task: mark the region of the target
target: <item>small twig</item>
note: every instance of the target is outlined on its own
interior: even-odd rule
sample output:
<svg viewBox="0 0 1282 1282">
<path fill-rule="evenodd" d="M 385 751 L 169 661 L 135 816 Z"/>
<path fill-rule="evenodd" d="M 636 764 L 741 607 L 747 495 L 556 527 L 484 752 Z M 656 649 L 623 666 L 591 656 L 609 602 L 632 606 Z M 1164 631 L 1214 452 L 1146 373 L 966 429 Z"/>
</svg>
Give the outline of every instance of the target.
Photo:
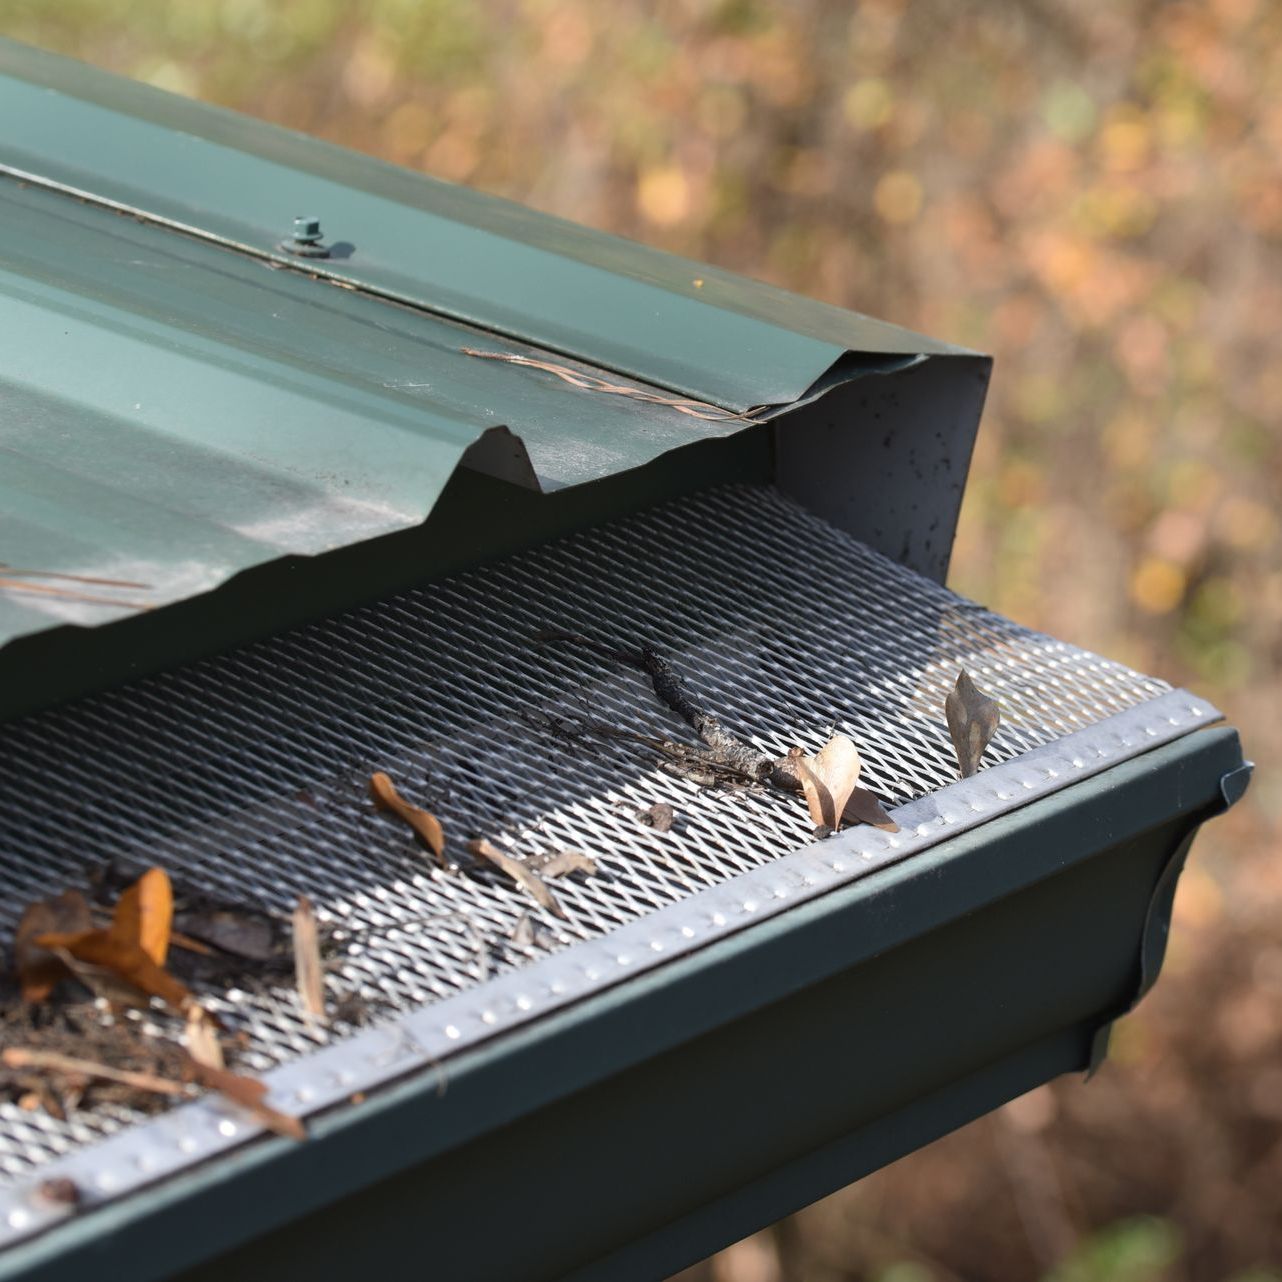
<svg viewBox="0 0 1282 1282">
<path fill-rule="evenodd" d="M 795 773 L 786 762 L 776 760 L 745 743 L 725 728 L 717 718 L 700 705 L 682 677 L 653 647 L 646 645 L 634 650 L 608 645 L 576 633 L 548 631 L 536 634 L 536 642 L 562 642 L 584 647 L 608 659 L 637 668 L 648 675 L 656 697 L 691 726 L 709 750 L 710 755 L 702 764 L 711 767 L 730 768 L 756 782 L 767 781 L 793 792 L 800 786 Z"/>
<path fill-rule="evenodd" d="M 79 592 L 57 587 L 23 582 L 7 577 L 0 577 L 0 590 L 13 592 L 46 595 L 61 599 L 84 603 L 107 605 L 138 610 L 149 610 L 155 607 L 150 603 L 114 598 Z"/>
<path fill-rule="evenodd" d="M 81 583 L 113 587 L 134 588 L 146 591 L 151 590 L 151 585 L 141 582 L 83 575 L 73 573 L 44 571 L 18 568 L 0 561 L 0 570 L 8 577 L 24 576 L 57 579 Z"/>
<path fill-rule="evenodd" d="M 173 1096 L 186 1095 L 190 1093 L 186 1084 L 149 1073 L 119 1069 L 105 1064 L 32 1048 L 14 1047 L 0 1052 L 0 1058 L 6 1067 L 18 1069 L 27 1068 L 49 1071 L 65 1075 L 95 1078 L 111 1081 L 136 1089 Z"/>
<path fill-rule="evenodd" d="M 659 753 L 669 760 L 671 772 L 683 777 L 694 778 L 702 773 L 715 777 L 708 782 L 718 782 L 727 786 L 756 786 L 761 782 L 758 776 L 726 763 L 710 751 L 658 736 L 645 734 L 587 719 L 571 723 L 565 719 L 543 713 L 544 722 L 553 730 L 570 738 L 587 735 L 635 744 Z M 533 716 L 527 716 L 527 720 L 533 722 Z"/>
<path fill-rule="evenodd" d="M 297 991 L 305 1013 L 323 1022 L 327 1017 L 324 989 L 324 975 L 320 954 L 317 921 L 314 909 L 308 896 L 299 896 L 293 915 L 292 929 Z"/>
<path fill-rule="evenodd" d="M 516 354 L 491 351 L 462 346 L 459 351 L 469 356 L 503 362 L 548 373 L 581 390 L 603 394 L 616 395 L 652 404 L 664 406 L 691 417 L 706 421 L 755 422 L 755 411 L 733 411 L 688 398 L 673 397 L 639 388 L 611 383 L 605 379 L 546 361 Z"/>
</svg>

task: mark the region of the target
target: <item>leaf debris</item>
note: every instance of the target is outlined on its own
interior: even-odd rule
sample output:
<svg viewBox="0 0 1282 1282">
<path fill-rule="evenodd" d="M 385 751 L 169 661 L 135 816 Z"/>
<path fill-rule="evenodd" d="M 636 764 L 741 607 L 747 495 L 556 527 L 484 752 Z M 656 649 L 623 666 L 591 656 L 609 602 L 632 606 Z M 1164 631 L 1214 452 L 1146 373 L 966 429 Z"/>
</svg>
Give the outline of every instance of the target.
<svg viewBox="0 0 1282 1282">
<path fill-rule="evenodd" d="M 117 1068 L 110 1065 L 49 1051 L 26 1047 L 10 1047 L 0 1052 L 0 1062 L 10 1069 L 37 1069 L 73 1077 L 98 1078 L 127 1086 L 133 1089 L 168 1095 L 183 1095 L 191 1093 L 186 1085 L 151 1073 Z"/>
<path fill-rule="evenodd" d="M 540 876 L 547 879 L 557 879 L 576 873 L 582 873 L 588 876 L 595 876 L 598 871 L 598 864 L 583 852 L 568 848 L 539 861 L 533 869 Z"/>
<path fill-rule="evenodd" d="M 885 831 L 894 833 L 900 831 L 900 825 L 885 811 L 877 797 L 869 790 L 857 785 L 852 791 L 843 813 L 843 823 L 854 824 L 864 823 Z"/>
<path fill-rule="evenodd" d="M 642 823 L 658 832 L 667 832 L 671 830 L 676 820 L 676 813 L 673 807 L 664 801 L 638 811 L 637 817 Z"/>
<path fill-rule="evenodd" d="M 156 958 L 167 956 L 172 910 L 172 891 L 167 874 L 157 868 L 149 870 L 119 897 L 110 926 L 85 930 L 44 932 L 34 937 L 34 944 L 55 953 L 73 973 L 112 1000 L 125 1004 L 145 1004 L 145 997 L 157 997 L 182 1013 L 195 998 L 185 984 L 173 977 Z"/>
<path fill-rule="evenodd" d="M 477 839 L 467 842 L 467 848 L 469 852 L 493 864 L 523 887 L 538 904 L 562 919 L 566 919 L 566 913 L 543 880 L 522 862 L 500 850 L 487 840 Z"/>
<path fill-rule="evenodd" d="M 836 831 L 840 825 L 862 769 L 862 762 L 855 744 L 845 734 L 834 734 L 817 754 L 806 756 L 800 749 L 794 748 L 788 757 L 796 767 L 813 823 Z"/>
<path fill-rule="evenodd" d="M 444 856 L 445 838 L 443 829 L 436 817 L 429 812 L 402 799 L 388 775 L 382 772 L 376 772 L 370 776 L 369 791 L 378 809 L 394 814 L 408 824 L 422 843 L 432 852 L 438 864 L 444 867 L 446 863 Z"/>
<path fill-rule="evenodd" d="M 1000 721 L 998 703 L 978 689 L 966 671 L 961 669 L 954 687 L 945 700 L 945 713 L 950 735 L 957 757 L 962 779 L 972 776 L 978 771 L 983 753 L 994 736 Z"/>
</svg>

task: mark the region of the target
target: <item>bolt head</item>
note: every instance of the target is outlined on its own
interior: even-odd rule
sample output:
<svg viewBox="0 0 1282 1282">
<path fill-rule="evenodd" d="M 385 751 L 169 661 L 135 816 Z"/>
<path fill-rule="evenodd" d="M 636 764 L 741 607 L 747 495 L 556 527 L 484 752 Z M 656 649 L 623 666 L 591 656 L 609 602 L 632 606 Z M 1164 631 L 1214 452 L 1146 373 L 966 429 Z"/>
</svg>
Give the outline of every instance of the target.
<svg viewBox="0 0 1282 1282">
<path fill-rule="evenodd" d="M 294 218 L 293 229 L 293 239 L 298 243 L 310 244 L 318 242 L 321 238 L 321 228 L 320 219 L 313 217 L 300 216 Z"/>
</svg>

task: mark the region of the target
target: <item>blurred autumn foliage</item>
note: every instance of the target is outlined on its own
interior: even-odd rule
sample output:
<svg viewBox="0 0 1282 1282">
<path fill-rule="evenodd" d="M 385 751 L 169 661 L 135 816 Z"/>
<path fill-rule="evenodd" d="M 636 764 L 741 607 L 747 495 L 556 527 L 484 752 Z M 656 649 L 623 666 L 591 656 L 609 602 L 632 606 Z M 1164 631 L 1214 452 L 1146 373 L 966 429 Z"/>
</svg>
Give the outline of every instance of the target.
<svg viewBox="0 0 1282 1282">
<path fill-rule="evenodd" d="M 974 1279 L 1121 1282 L 1279 1279 L 1282 1267 L 1282 791 L 1272 766 L 1282 745 L 1282 443 L 1277 424 L 1282 397 L 1282 6 L 1275 1 L 872 1 L 644 0 L 278 0 L 0 0 L 3 33 L 425 170 L 996 354 L 996 369 L 956 546 L 953 585 L 1008 614 L 1207 694 L 1230 714 L 1262 768 L 1246 803 L 1205 832 L 1181 888 L 1166 978 L 1118 1030 L 1113 1059 L 1094 1083 L 1050 1086 L 691 1271 L 712 1282 Z"/>
</svg>

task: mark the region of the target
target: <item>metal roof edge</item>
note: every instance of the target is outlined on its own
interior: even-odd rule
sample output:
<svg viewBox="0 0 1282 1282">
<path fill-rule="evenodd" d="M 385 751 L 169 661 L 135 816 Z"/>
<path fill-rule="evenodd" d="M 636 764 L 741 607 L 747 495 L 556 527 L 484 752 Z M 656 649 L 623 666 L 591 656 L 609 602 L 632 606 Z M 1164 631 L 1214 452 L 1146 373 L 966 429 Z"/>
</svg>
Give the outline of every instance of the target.
<svg viewBox="0 0 1282 1282">
<path fill-rule="evenodd" d="M 847 353 L 955 356 L 977 354 L 888 324 L 420 174 L 217 107 L 193 101 L 10 41 L 0 40 L 0 110 L 11 125 L 0 145 L 0 167 L 303 270 L 501 333 L 733 410 L 797 402 Z M 298 212 L 319 216 L 334 253 L 329 259 L 297 259 L 278 248 Z"/>
</svg>

